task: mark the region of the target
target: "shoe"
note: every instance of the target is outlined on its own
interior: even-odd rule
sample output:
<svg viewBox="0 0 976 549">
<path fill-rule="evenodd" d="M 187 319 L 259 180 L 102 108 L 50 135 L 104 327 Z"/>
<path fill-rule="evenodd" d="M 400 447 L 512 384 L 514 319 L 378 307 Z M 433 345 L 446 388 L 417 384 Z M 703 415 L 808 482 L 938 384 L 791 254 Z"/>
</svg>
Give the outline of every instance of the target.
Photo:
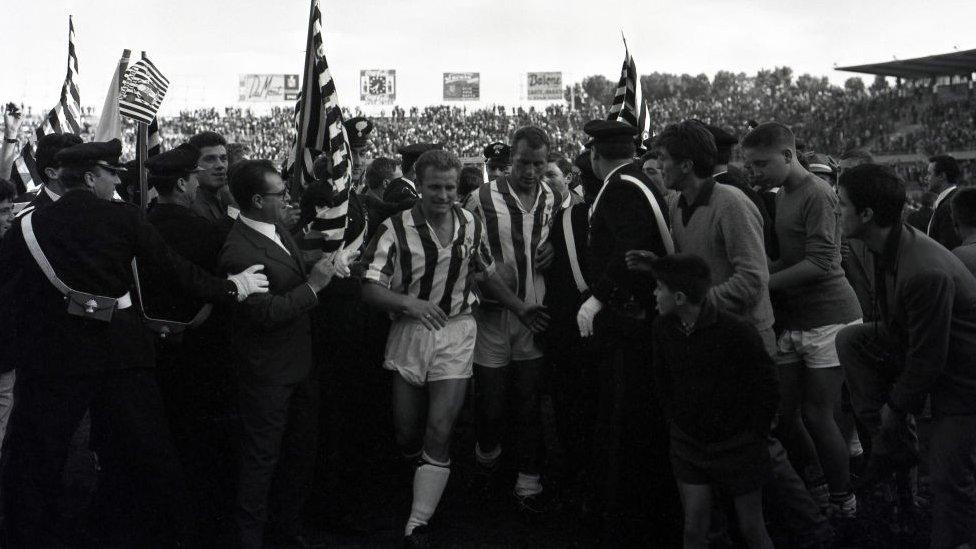
<svg viewBox="0 0 976 549">
<path fill-rule="evenodd" d="M 856 517 L 857 511 L 857 500 L 854 492 L 850 492 L 840 498 L 830 497 L 829 504 L 828 515 L 833 518 L 852 519 Z"/>
<path fill-rule="evenodd" d="M 556 496 L 553 489 L 545 489 L 538 493 L 524 496 L 521 496 L 512 490 L 519 510 L 527 514 L 534 515 L 540 515 L 549 513 L 557 510 L 561 507 L 561 503 Z"/>
<path fill-rule="evenodd" d="M 830 496 L 829 487 L 825 482 L 820 484 L 817 484 L 808 488 L 811 497 L 818 506 L 822 512 L 828 508 L 830 504 Z"/>
<path fill-rule="evenodd" d="M 403 537 L 403 547 L 406 549 L 426 548 L 431 546 L 430 533 L 429 525 L 422 525 L 415 528 L 410 535 Z"/>
</svg>

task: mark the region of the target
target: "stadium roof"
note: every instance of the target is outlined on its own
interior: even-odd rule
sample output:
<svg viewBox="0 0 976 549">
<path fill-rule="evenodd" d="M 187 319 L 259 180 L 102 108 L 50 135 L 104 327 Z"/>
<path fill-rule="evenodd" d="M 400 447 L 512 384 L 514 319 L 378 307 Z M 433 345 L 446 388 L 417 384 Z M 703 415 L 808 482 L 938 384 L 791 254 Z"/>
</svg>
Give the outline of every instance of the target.
<svg viewBox="0 0 976 549">
<path fill-rule="evenodd" d="M 836 70 L 880 75 L 913 79 L 958 75 L 969 75 L 976 71 L 976 49 L 909 59 L 844 67 L 837 67 Z"/>
</svg>

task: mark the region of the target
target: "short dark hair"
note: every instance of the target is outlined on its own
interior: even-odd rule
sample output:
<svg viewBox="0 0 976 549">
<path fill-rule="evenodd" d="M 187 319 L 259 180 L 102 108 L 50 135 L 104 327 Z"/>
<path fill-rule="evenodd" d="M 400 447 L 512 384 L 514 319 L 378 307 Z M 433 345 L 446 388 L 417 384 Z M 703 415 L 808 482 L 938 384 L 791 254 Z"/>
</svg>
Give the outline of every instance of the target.
<svg viewBox="0 0 976 549">
<path fill-rule="evenodd" d="M 178 180 L 188 176 L 159 176 L 149 175 L 147 179 L 147 184 L 151 187 L 155 188 L 159 195 L 164 196 L 169 196 L 174 192 Z"/>
<path fill-rule="evenodd" d="M 931 156 L 928 161 L 935 164 L 935 174 L 943 174 L 950 184 L 957 184 L 961 173 L 957 160 L 953 157 L 946 154 Z"/>
<path fill-rule="evenodd" d="M 667 151 L 669 156 L 678 161 L 691 160 L 693 164 L 693 172 L 697 177 L 706 178 L 713 174 L 717 152 L 714 137 L 702 123 L 694 120 L 686 120 L 679 123 L 668 125 L 656 138 L 655 145 Z"/>
<path fill-rule="evenodd" d="M 458 194 L 463 195 L 467 195 L 477 190 L 483 183 L 484 178 L 482 172 L 478 167 L 469 166 L 462 168 L 459 178 Z"/>
<path fill-rule="evenodd" d="M 879 227 L 890 227 L 901 222 L 902 214 L 906 200 L 906 189 L 904 183 L 890 167 L 875 164 L 863 164 L 843 171 L 838 182 L 838 187 L 845 190 L 848 197 L 858 212 L 862 211 L 866 208 L 871 208 L 873 212 L 873 220 Z"/>
<path fill-rule="evenodd" d="M 952 219 L 958 224 L 968 227 L 976 227 L 976 188 L 972 187 L 965 187 L 957 190 L 953 195 L 950 202 Z"/>
<path fill-rule="evenodd" d="M 840 156 L 840 160 L 857 160 L 863 163 L 874 163 L 874 159 L 870 152 L 862 148 L 853 148 L 846 151 Z"/>
<path fill-rule="evenodd" d="M 789 149 L 795 151 L 797 147 L 795 135 L 787 126 L 777 122 L 766 122 L 759 125 L 753 129 L 742 139 L 741 144 L 742 148 L 752 149 L 755 148 L 768 148 Z"/>
<path fill-rule="evenodd" d="M 639 159 L 639 163 L 641 166 L 649 160 L 658 160 L 659 155 L 657 150 L 652 147 L 646 151 Z"/>
<path fill-rule="evenodd" d="M 211 131 L 202 131 L 189 138 L 189 143 L 196 147 L 198 149 L 202 149 L 206 147 L 221 146 L 227 147 L 227 142 L 223 136 L 218 133 Z"/>
<path fill-rule="evenodd" d="M 254 195 L 266 192 L 266 179 L 268 175 L 278 173 L 273 164 L 270 160 L 241 160 L 229 172 L 228 176 L 230 192 L 242 211 L 247 211 L 251 209 L 251 200 Z"/>
<path fill-rule="evenodd" d="M 632 159 L 636 151 L 636 144 L 632 139 L 622 140 L 596 141 L 589 146 L 594 150 L 602 157 L 611 160 Z"/>
<path fill-rule="evenodd" d="M 548 159 L 548 163 L 555 163 L 560 170 L 564 175 L 568 175 L 572 172 L 573 165 L 564 155 L 554 152 L 549 154 Z"/>
<path fill-rule="evenodd" d="M 0 178 L 0 202 L 8 200 L 12 202 L 16 198 L 17 194 L 17 189 L 15 185 L 10 181 L 4 178 Z"/>
<path fill-rule="evenodd" d="M 653 276 L 662 284 L 673 292 L 683 292 L 692 304 L 703 304 L 711 284 L 711 274 L 709 266 L 701 257 L 691 254 L 672 254 L 655 259 L 652 263 Z"/>
<path fill-rule="evenodd" d="M 534 126 L 524 126 L 515 131 L 512 137 L 511 146 L 513 156 L 519 142 L 524 140 L 531 149 L 546 148 L 547 154 L 551 149 L 551 141 L 546 131 L 538 127 Z"/>
<path fill-rule="evenodd" d="M 418 182 L 422 184 L 425 173 L 428 169 L 433 169 L 436 171 L 442 171 L 456 170 L 459 174 L 462 169 L 462 165 L 458 157 L 454 154 L 447 151 L 434 149 L 424 152 L 417 160 L 414 166 Z"/>
<path fill-rule="evenodd" d="M 48 178 L 45 172 L 46 168 L 59 168 L 60 164 L 55 159 L 56 154 L 62 149 L 83 143 L 82 138 L 77 135 L 69 133 L 64 133 L 60 134 L 47 134 L 38 139 L 35 151 L 35 164 L 38 174 L 44 183 L 48 182 Z"/>
<path fill-rule="evenodd" d="M 83 187 L 85 183 L 84 176 L 87 173 L 94 173 L 96 168 L 93 163 L 88 165 L 70 165 L 61 167 L 60 169 L 58 181 L 67 189 Z"/>
<path fill-rule="evenodd" d="M 377 189 L 386 180 L 392 179 L 398 163 L 394 159 L 387 157 L 378 157 L 371 161 L 364 174 L 364 178 L 368 189 Z"/>
</svg>

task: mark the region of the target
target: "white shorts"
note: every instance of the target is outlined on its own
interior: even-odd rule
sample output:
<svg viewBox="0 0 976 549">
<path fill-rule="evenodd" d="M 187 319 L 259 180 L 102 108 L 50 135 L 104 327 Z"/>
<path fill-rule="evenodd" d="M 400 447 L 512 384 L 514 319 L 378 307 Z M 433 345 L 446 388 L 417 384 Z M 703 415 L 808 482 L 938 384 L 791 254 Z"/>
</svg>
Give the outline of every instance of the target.
<svg viewBox="0 0 976 549">
<path fill-rule="evenodd" d="M 838 332 L 848 326 L 862 323 L 862 319 L 858 319 L 852 322 L 844 324 L 835 324 L 817 327 L 809 330 L 786 330 L 780 336 L 777 342 L 777 353 L 774 357 L 776 364 L 783 365 L 800 363 L 811 369 L 831 368 L 840 366 L 835 344 L 835 339 Z"/>
<path fill-rule="evenodd" d="M 387 341 L 384 368 L 398 372 L 404 380 L 413 385 L 422 387 L 426 382 L 450 379 L 464 379 L 472 377 L 472 363 L 478 325 L 470 314 L 463 314 L 448 319 L 447 324 L 439 330 L 429 330 L 421 322 L 408 318 L 400 318 L 392 324 Z"/>
<path fill-rule="evenodd" d="M 507 366 L 510 362 L 540 359 L 544 354 L 535 341 L 533 332 L 521 322 L 515 314 L 504 308 L 481 306 L 474 313 L 478 326 L 477 342 L 474 353 L 474 362 L 480 366 L 496 368 Z"/>
</svg>

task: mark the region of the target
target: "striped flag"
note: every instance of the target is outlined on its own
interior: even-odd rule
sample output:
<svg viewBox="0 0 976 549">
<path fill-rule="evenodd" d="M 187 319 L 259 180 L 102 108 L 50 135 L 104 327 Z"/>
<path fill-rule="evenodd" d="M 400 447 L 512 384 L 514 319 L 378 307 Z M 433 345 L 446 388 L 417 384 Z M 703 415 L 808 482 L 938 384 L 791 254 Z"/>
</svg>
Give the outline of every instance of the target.
<svg viewBox="0 0 976 549">
<path fill-rule="evenodd" d="M 295 114 L 297 129 L 296 141 L 290 156 L 288 170 L 291 174 L 291 186 L 295 196 L 307 191 L 329 199 L 314 202 L 315 216 L 303 229 L 302 248 L 308 250 L 337 251 L 342 245 L 347 222 L 348 198 L 351 179 L 351 152 L 334 83 L 326 58 L 322 35 L 320 0 L 312 0 L 310 13 L 302 87 Z M 326 176 L 316 183 L 313 173 L 313 163 L 319 154 L 328 155 L 330 167 Z M 309 187 L 313 184 L 327 186 L 329 189 L 313 189 Z"/>
<path fill-rule="evenodd" d="M 154 116 L 148 127 L 147 152 L 147 159 L 157 155 L 161 152 L 162 138 L 158 124 L 158 118 Z"/>
<path fill-rule="evenodd" d="M 169 82 L 143 52 L 143 57 L 128 68 L 125 73 L 122 82 L 121 95 L 119 99 L 119 109 L 122 115 L 148 125 L 155 116 L 168 88 Z"/>
<path fill-rule="evenodd" d="M 74 79 L 78 73 L 78 62 L 74 45 L 74 29 L 72 19 L 69 15 L 68 59 L 67 74 L 62 88 L 59 102 L 46 116 L 36 129 L 36 134 L 38 138 L 54 133 L 81 133 L 81 118 L 82 114 L 79 89 Z"/>
<path fill-rule="evenodd" d="M 31 144 L 27 142 L 15 159 L 14 164 L 11 169 L 10 178 L 17 188 L 19 193 L 32 192 L 38 189 L 42 181 L 38 174 Z"/>
<path fill-rule="evenodd" d="M 652 134 L 651 130 L 650 109 L 648 102 L 647 103 L 646 99 L 641 101 L 641 108 L 637 126 L 640 130 L 640 133 L 638 137 L 641 144 L 650 138 Z"/>
<path fill-rule="evenodd" d="M 639 127 L 639 114 L 637 104 L 639 96 L 639 78 L 634 60 L 630 53 L 624 39 L 625 51 L 625 56 L 620 77 L 611 106 L 608 120 L 617 120 L 625 122 L 635 127 Z"/>
</svg>

